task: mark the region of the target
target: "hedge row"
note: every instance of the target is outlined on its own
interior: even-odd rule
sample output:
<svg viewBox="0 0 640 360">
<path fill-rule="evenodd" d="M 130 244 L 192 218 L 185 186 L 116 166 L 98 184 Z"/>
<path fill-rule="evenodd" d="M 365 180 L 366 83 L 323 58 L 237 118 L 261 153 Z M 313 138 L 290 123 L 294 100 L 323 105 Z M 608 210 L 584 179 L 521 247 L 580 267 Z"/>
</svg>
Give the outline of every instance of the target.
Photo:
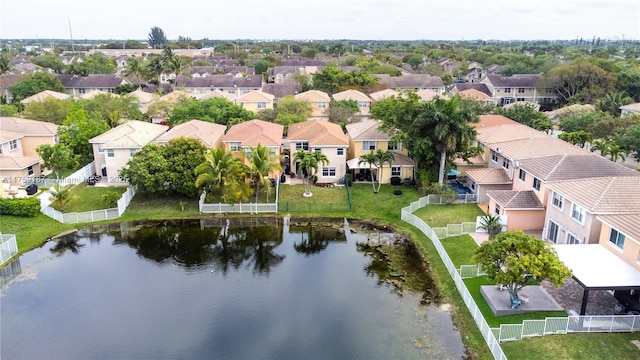
<svg viewBox="0 0 640 360">
<path fill-rule="evenodd" d="M 12 199 L 0 198 L 0 215 L 10 215 L 24 217 L 33 217 L 37 216 L 40 212 L 40 202 L 38 198 L 34 197 L 29 197 L 27 198 L 22 198 Z"/>
</svg>

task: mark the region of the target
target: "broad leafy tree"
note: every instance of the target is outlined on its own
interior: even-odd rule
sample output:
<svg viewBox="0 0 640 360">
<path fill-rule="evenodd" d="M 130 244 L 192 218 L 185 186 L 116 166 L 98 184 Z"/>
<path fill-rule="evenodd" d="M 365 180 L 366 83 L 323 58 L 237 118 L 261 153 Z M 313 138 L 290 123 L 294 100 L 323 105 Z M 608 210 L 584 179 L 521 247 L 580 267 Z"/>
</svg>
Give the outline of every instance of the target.
<svg viewBox="0 0 640 360">
<path fill-rule="evenodd" d="M 538 83 L 538 88 L 542 90 L 549 89 L 557 96 L 561 104 L 574 103 L 592 103 L 606 94 L 614 90 L 616 78 L 612 73 L 598 66 L 587 60 L 581 59 L 562 66 L 556 67 L 543 75 Z"/>
<path fill-rule="evenodd" d="M 339 124 L 343 124 L 350 123 L 354 115 L 358 114 L 359 112 L 358 102 L 355 100 L 332 100 L 326 112 L 328 115 L 330 123 L 331 122 Z"/>
<path fill-rule="evenodd" d="M 64 169 L 74 170 L 78 168 L 80 156 L 73 153 L 72 149 L 61 143 L 54 144 L 56 145 L 45 144 L 41 145 L 36 148 L 37 152 L 43 160 L 44 166 L 53 169 L 57 178 L 59 178 L 59 170 Z"/>
<path fill-rule="evenodd" d="M 74 154 L 79 156 L 80 165 L 85 165 L 89 163 L 93 160 L 93 150 L 92 146 L 89 142 L 90 139 L 99 135 L 109 130 L 109 127 L 105 120 L 97 119 L 91 119 L 85 110 L 76 104 L 74 106 L 65 120 L 58 130 L 61 143 L 70 148 Z"/>
<path fill-rule="evenodd" d="M 636 153 L 636 161 L 640 161 L 640 125 L 636 125 L 627 130 L 624 134 L 620 134 L 615 138 L 616 143 L 628 151 Z"/>
<path fill-rule="evenodd" d="M 24 117 L 29 119 L 47 122 L 51 122 L 55 124 L 62 124 L 69 114 L 74 104 L 73 100 L 69 99 L 62 100 L 50 98 L 42 101 L 30 102 L 25 105 L 23 113 Z"/>
<path fill-rule="evenodd" d="M 301 99 L 296 99 L 293 95 L 288 95 L 279 100 L 275 110 L 276 110 L 277 114 L 274 121 L 275 123 L 283 125 L 286 129 L 289 125 L 305 121 L 311 116 L 312 112 L 311 106 L 309 102 Z"/>
<path fill-rule="evenodd" d="M 141 120 L 143 116 L 139 109 L 137 101 L 134 97 L 125 95 L 99 94 L 90 99 L 81 99 L 77 101 L 85 110 L 95 118 L 100 118 L 104 120 L 109 124 L 111 128 L 118 126 L 121 122 L 121 119 L 136 120 Z"/>
<path fill-rule="evenodd" d="M 250 120 L 255 118 L 255 114 L 234 103 L 224 98 L 218 97 L 202 100 L 190 98 L 184 99 L 173 107 L 168 123 L 173 126 L 177 125 L 190 120 L 195 119 L 216 123 L 224 125 L 228 125 L 231 120 L 238 119 L 242 121 Z"/>
<path fill-rule="evenodd" d="M 313 88 L 331 93 L 339 92 L 343 90 L 352 89 L 363 90 L 367 86 L 378 82 L 377 78 L 364 71 L 357 70 L 346 72 L 341 70 L 336 66 L 327 66 L 321 71 L 317 72 L 312 75 Z"/>
<path fill-rule="evenodd" d="M 167 42 L 167 38 L 164 32 L 161 28 L 156 26 L 157 27 L 152 27 L 148 35 L 147 43 L 148 41 L 149 46 L 155 49 L 158 48 L 162 48 Z"/>
<path fill-rule="evenodd" d="M 59 78 L 52 74 L 45 72 L 35 72 L 11 86 L 10 85 L 9 90 L 13 96 L 14 102 L 18 102 L 28 97 L 45 90 L 50 90 L 63 93 L 65 92 L 65 88 Z"/>
<path fill-rule="evenodd" d="M 45 54 L 31 59 L 32 63 L 42 67 L 54 70 L 57 73 L 61 73 L 65 69 L 65 65 L 59 57 L 55 55 L 51 54 Z"/>
<path fill-rule="evenodd" d="M 552 131 L 553 125 L 550 119 L 543 113 L 528 105 L 517 104 L 509 108 L 499 107 L 495 109 L 495 113 L 499 114 L 525 125 L 544 132 Z"/>
<path fill-rule="evenodd" d="M 134 154 L 127 164 L 127 166 L 121 170 L 120 174 L 123 178 L 127 179 L 129 183 L 136 186 L 139 193 L 146 196 L 155 197 L 168 194 L 166 180 L 170 178 L 169 161 L 163 156 L 162 145 L 152 143 L 145 146 Z"/>
<path fill-rule="evenodd" d="M 86 76 L 92 74 L 113 74 L 116 68 L 116 64 L 115 60 L 100 53 L 95 53 L 91 55 L 83 57 L 83 62 L 74 62 L 68 65 L 66 69 L 66 73 L 73 74 L 80 76 Z"/>
<path fill-rule="evenodd" d="M 561 286 L 567 277 L 572 275 L 571 271 L 560 261 L 551 245 L 532 235 L 528 235 L 519 230 L 498 234 L 493 240 L 485 242 L 476 250 L 475 259 L 486 273 L 489 278 L 505 286 L 512 295 L 516 296 L 523 287 L 530 284 L 534 281 L 549 280 L 557 287 Z"/>
</svg>

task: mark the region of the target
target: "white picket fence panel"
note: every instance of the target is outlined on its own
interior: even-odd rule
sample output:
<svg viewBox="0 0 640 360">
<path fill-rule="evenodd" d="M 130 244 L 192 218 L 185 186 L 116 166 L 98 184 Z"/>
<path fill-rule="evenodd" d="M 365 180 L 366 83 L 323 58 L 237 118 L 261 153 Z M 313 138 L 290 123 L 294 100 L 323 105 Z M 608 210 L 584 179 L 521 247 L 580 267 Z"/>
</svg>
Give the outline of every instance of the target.
<svg viewBox="0 0 640 360">
<path fill-rule="evenodd" d="M 17 245 L 16 236 L 13 234 L 0 234 L 0 265 L 6 262 L 18 253 L 18 249 Z"/>
</svg>

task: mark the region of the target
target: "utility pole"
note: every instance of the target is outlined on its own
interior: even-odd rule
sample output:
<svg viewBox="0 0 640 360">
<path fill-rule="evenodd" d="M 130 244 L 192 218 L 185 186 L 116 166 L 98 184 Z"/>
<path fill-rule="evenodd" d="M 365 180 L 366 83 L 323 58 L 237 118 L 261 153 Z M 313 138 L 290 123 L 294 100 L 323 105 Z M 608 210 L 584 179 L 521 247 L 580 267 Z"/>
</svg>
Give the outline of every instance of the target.
<svg viewBox="0 0 640 360">
<path fill-rule="evenodd" d="M 75 52 L 74 47 L 73 38 L 71 28 L 70 19 L 68 16 L 68 23 L 70 35 L 71 42 L 72 52 Z"/>
</svg>

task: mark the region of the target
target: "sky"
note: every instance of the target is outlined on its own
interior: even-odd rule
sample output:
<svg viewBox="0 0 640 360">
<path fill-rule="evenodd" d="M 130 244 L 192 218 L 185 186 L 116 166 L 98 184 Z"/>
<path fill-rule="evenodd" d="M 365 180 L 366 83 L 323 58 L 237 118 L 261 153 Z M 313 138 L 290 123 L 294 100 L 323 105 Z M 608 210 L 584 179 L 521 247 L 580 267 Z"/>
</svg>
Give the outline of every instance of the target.
<svg viewBox="0 0 640 360">
<path fill-rule="evenodd" d="M 159 26 L 170 41 L 182 36 L 196 39 L 256 39 L 260 40 L 293 39 L 432 40 L 484 40 L 591 39 L 595 36 L 604 39 L 640 39 L 640 0 L 378 0 L 244 0 L 240 1 L 218 0 L 27 0 L 0 0 L 0 39 L 70 39 L 70 31 L 74 40 L 91 39 L 146 40 L 152 27 Z"/>
</svg>

